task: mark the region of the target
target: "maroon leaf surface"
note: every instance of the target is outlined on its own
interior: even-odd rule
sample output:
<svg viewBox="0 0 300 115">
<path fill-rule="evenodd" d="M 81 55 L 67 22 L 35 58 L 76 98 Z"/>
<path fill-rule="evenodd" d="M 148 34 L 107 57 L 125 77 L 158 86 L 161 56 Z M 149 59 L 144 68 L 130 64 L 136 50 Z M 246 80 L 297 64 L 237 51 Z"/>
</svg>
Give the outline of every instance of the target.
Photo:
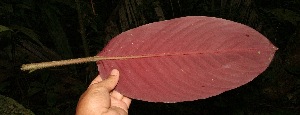
<svg viewBox="0 0 300 115">
<path fill-rule="evenodd" d="M 117 60 L 103 60 L 97 62 L 99 72 L 102 77 L 106 78 L 114 67 L 120 71 L 120 79 L 118 84 L 116 90 L 128 97 L 151 102 L 175 102 L 190 101 L 200 99 L 204 99 L 238 87 L 247 83 L 252 80 L 266 69 L 271 61 L 277 48 L 270 43 L 268 39 L 250 27 L 231 21 L 218 18 L 199 16 L 192 16 L 157 22 L 141 26 L 124 32 L 112 39 L 108 45 L 97 56 L 122 57 L 132 57 L 146 56 L 140 58 Z"/>
</svg>

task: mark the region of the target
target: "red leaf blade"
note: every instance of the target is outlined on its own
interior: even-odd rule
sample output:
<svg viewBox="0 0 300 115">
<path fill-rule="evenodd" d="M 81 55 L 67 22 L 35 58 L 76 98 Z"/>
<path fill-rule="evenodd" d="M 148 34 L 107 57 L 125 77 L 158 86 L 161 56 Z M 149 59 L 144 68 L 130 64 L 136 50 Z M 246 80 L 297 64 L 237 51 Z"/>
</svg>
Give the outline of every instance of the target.
<svg viewBox="0 0 300 115">
<path fill-rule="evenodd" d="M 97 55 L 102 56 L 111 56 L 115 57 L 130 56 L 153 56 L 153 57 L 119 60 L 103 60 L 97 62 L 100 75 L 105 78 L 113 68 L 119 69 L 121 74 L 119 83 L 116 88 L 117 91 L 131 98 L 154 102 L 174 102 L 189 101 L 199 99 L 203 99 L 220 94 L 225 91 L 236 88 L 249 82 L 266 69 L 271 61 L 277 48 L 270 43 L 265 37 L 253 29 L 247 26 L 227 20 L 217 18 L 197 16 L 192 16 L 148 24 L 125 32 L 112 39 L 108 45 Z"/>
</svg>

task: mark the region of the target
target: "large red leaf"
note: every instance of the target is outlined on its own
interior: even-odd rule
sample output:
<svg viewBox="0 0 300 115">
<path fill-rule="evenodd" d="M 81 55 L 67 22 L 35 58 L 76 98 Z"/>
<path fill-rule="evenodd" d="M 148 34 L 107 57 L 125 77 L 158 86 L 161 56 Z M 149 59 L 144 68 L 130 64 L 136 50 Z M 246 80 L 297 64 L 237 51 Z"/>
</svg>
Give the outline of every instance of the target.
<svg viewBox="0 0 300 115">
<path fill-rule="evenodd" d="M 118 84 L 116 90 L 128 97 L 141 100 L 153 102 L 176 102 L 189 101 L 206 98 L 217 95 L 225 91 L 233 89 L 245 84 L 252 80 L 266 69 L 271 61 L 277 48 L 270 43 L 264 36 L 250 27 L 231 21 L 218 18 L 199 16 L 191 16 L 164 21 L 157 22 L 141 26 L 137 28 L 126 31 L 114 38 L 109 43 L 97 56 L 122 57 L 141 57 L 139 58 L 116 60 L 103 60 L 97 62 L 100 75 L 105 78 L 109 75 L 110 71 L 115 68 L 120 70 L 120 79 Z"/>
</svg>

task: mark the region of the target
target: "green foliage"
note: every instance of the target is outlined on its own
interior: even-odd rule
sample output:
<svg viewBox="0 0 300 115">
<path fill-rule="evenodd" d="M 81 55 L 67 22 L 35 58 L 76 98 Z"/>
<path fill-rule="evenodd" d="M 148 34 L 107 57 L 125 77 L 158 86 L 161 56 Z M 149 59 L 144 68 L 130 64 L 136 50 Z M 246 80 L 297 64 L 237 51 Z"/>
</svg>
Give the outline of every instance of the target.
<svg viewBox="0 0 300 115">
<path fill-rule="evenodd" d="M 49 5 L 51 4 L 41 4 L 42 7 L 40 8 L 43 19 L 45 22 L 43 23 L 47 24 L 45 26 L 47 29 L 49 33 L 49 35 L 53 41 L 57 52 L 65 59 L 73 57 L 69 43 L 69 41 L 65 33 L 57 15 L 58 13 L 59 15 L 59 11 L 56 7 Z"/>
<path fill-rule="evenodd" d="M 34 32 L 34 30 L 21 26 L 16 25 L 9 27 L 13 30 L 15 30 L 15 34 L 21 33 L 27 36 L 26 38 L 28 37 L 29 39 L 27 40 L 32 40 L 33 42 L 38 44 L 38 45 L 42 46 L 44 45 L 40 42 L 39 38 L 40 39 L 39 35 Z"/>
<path fill-rule="evenodd" d="M 0 95 L 0 103 L 1 103 L 0 107 L 0 111 L 1 115 L 33 115 L 35 114 L 31 111 L 27 109 L 20 104 L 14 100 L 8 97 L 7 97 Z"/>
<path fill-rule="evenodd" d="M 47 102 L 47 106 L 52 107 L 56 105 L 58 93 L 57 95 L 57 89 L 58 91 L 61 87 L 60 88 L 58 84 L 57 86 L 55 79 L 51 79 L 51 77 L 47 72 L 40 75 L 43 75 L 39 77 L 41 77 L 41 81 L 35 81 L 30 83 L 28 91 L 28 96 L 30 97 L 39 93 L 42 93 L 46 95 Z"/>
<path fill-rule="evenodd" d="M 10 30 L 8 27 L 0 25 L 0 33 L 6 31 Z"/>
<path fill-rule="evenodd" d="M 38 114 L 47 114 L 74 113 L 74 110 L 79 97 L 83 90 L 85 90 L 86 84 L 82 82 L 91 77 L 85 74 L 91 71 L 84 71 L 84 66 L 78 66 L 79 69 L 71 68 L 64 68 L 35 72 L 29 74 L 25 72 L 21 72 L 19 68 L 21 64 L 46 61 L 59 60 L 63 58 L 74 58 L 73 53 L 74 51 L 77 57 L 83 57 L 82 52 L 80 52 L 82 45 L 79 35 L 78 28 L 76 3 L 70 0 L 53 0 L 49 1 L 31 0 L 23 0 L 19 1 L 1 1 L 0 4 L 0 82 L 0 93 L 12 97 L 25 106 L 31 109 Z M 96 32 L 96 27 L 91 31 Z M 84 8 L 90 9 L 86 5 Z M 80 71 L 80 75 L 76 73 Z M 97 50 L 92 52 L 97 52 L 99 48 Z M 84 3 L 88 5 L 90 3 Z M 95 74 L 91 74 L 93 77 Z"/>
<path fill-rule="evenodd" d="M 273 9 L 272 8 L 271 13 L 277 17 L 279 19 L 277 20 L 282 20 L 290 22 L 294 25 L 297 25 L 297 21 L 298 23 L 300 20 L 300 10 L 299 12 L 295 12 L 291 10 L 287 9 L 279 8 L 275 8 L 277 9 Z"/>
</svg>

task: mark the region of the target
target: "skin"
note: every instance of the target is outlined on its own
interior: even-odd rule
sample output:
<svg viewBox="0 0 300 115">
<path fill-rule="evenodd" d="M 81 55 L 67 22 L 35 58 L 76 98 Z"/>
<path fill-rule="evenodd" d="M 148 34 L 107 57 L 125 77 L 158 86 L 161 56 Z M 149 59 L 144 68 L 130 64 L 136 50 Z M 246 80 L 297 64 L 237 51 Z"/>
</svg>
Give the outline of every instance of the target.
<svg viewBox="0 0 300 115">
<path fill-rule="evenodd" d="M 130 105 L 131 101 L 132 100 L 128 98 L 116 91 L 114 89 L 118 82 L 119 78 L 119 71 L 115 69 L 113 70 L 112 70 L 110 75 L 107 79 L 103 80 L 102 80 L 100 76 L 98 76 L 93 80 L 88 88 L 81 96 L 77 105 L 76 111 L 76 115 L 128 115 L 128 109 Z"/>
</svg>

